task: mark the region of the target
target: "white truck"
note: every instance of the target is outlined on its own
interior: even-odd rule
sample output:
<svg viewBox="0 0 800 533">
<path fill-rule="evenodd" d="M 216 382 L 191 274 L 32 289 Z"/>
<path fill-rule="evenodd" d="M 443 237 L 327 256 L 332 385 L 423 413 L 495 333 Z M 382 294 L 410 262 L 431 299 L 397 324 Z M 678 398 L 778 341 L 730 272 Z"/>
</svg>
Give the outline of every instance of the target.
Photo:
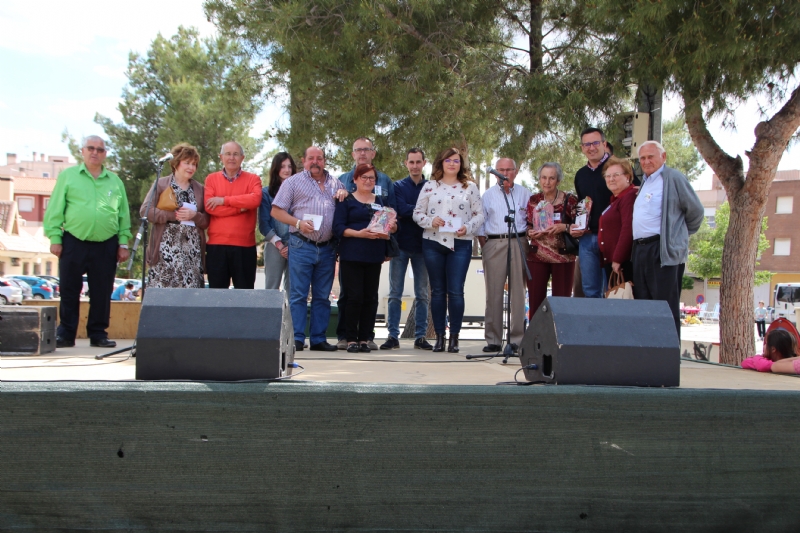
<svg viewBox="0 0 800 533">
<path fill-rule="evenodd" d="M 800 283 L 780 283 L 775 285 L 774 300 L 774 318 L 783 317 L 795 324 L 796 320 L 795 306 L 800 307 Z"/>
</svg>

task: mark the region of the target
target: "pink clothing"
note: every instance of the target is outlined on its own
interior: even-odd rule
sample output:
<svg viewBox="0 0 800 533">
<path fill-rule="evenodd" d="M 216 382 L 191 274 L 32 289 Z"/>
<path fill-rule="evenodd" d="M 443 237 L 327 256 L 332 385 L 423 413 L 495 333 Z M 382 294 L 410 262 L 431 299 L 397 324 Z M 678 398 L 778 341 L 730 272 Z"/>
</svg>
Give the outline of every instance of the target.
<svg viewBox="0 0 800 533">
<path fill-rule="evenodd" d="M 793 365 L 794 373 L 796 374 L 800 374 L 800 359 L 796 359 L 793 361 Z"/>
<path fill-rule="evenodd" d="M 741 364 L 742 368 L 756 370 L 760 372 L 770 372 L 773 362 L 769 359 L 760 355 L 755 356 L 744 359 Z M 800 361 L 795 361 L 795 372 L 798 373 L 798 367 L 797 363 Z"/>
</svg>

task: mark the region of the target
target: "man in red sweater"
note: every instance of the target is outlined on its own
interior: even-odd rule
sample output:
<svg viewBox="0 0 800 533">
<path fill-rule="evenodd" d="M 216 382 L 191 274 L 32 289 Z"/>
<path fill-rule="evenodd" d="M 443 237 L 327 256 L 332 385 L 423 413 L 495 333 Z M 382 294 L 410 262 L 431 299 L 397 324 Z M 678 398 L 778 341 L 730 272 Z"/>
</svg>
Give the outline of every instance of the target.
<svg viewBox="0 0 800 533">
<path fill-rule="evenodd" d="M 210 288 L 229 288 L 231 280 L 235 289 L 254 289 L 257 261 L 255 230 L 257 218 L 257 210 L 261 202 L 261 194 L 262 186 L 260 177 L 242 170 L 241 166 L 244 159 L 244 151 L 239 143 L 232 141 L 223 145 L 220 154 L 224 170 L 208 175 L 205 181 L 205 206 L 210 218 L 206 251 L 206 268 Z"/>
</svg>

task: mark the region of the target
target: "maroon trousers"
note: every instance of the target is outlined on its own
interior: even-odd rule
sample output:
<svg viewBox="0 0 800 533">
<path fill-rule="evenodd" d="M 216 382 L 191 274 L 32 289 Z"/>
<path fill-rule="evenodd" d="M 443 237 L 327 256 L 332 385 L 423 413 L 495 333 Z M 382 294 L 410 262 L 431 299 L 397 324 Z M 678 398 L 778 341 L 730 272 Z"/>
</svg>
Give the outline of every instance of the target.
<svg viewBox="0 0 800 533">
<path fill-rule="evenodd" d="M 531 279 L 527 281 L 528 286 L 529 300 L 529 319 L 533 316 L 540 305 L 547 296 L 547 285 L 552 275 L 552 296 L 572 297 L 572 293 L 575 268 L 575 262 L 559 263 L 547 263 L 527 260 L 527 262 L 531 275 Z"/>
</svg>

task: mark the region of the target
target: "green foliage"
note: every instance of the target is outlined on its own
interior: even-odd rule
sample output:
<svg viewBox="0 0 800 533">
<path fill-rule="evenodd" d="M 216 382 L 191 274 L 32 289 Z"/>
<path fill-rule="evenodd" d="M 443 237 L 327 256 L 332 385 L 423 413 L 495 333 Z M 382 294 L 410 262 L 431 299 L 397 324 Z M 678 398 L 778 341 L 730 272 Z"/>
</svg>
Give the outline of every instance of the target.
<svg viewBox="0 0 800 533">
<path fill-rule="evenodd" d="M 692 290 L 694 287 L 694 279 L 688 276 L 683 275 L 682 280 L 682 290 Z"/>
<path fill-rule="evenodd" d="M 703 171 L 705 167 L 704 161 L 692 142 L 682 114 L 678 114 L 672 119 L 664 123 L 662 131 L 662 144 L 668 152 L 668 165 L 682 172 L 690 182 L 694 181 Z"/>
<path fill-rule="evenodd" d="M 118 107 L 123 123 L 116 124 L 110 119 L 98 114 L 94 119 L 105 131 L 110 151 L 108 166 L 117 172 L 125 183 L 134 221 L 138 219 L 138 208 L 155 176 L 154 158 L 159 157 L 182 141 L 197 147 L 201 157 L 195 178 L 202 182 L 207 174 L 220 169 L 219 150 L 224 141 L 235 140 L 242 144 L 248 156 L 253 156 L 261 149 L 262 141 L 249 135 L 255 116 L 261 107 L 260 95 L 262 86 L 259 78 L 249 65 L 249 60 L 236 43 L 224 37 L 201 39 L 196 29 L 180 27 L 177 34 L 168 39 L 157 35 L 145 57 L 131 52 L 127 71 L 128 85 L 123 89 L 122 100 Z M 169 166 L 164 165 L 164 174 L 171 172 Z"/>
<path fill-rule="evenodd" d="M 690 237 L 690 253 L 687 265 L 689 271 L 703 279 L 721 278 L 722 272 L 722 258 L 725 236 L 727 232 L 730 218 L 730 206 L 726 201 L 717 210 L 714 217 L 715 227 L 711 228 L 704 219 L 699 231 Z M 758 247 L 758 256 L 769 247 L 769 242 L 765 235 L 767 227 L 767 220 L 765 216 L 762 221 Z M 769 281 L 772 274 L 765 271 L 755 271 L 755 284 L 759 285 Z"/>
<path fill-rule="evenodd" d="M 334 147 L 329 157 L 333 165 L 349 167 L 352 141 L 359 136 L 372 137 L 379 152 L 374 164 L 398 176 L 406 173 L 400 165 L 409 146 L 422 146 L 432 159 L 439 150 L 454 144 L 468 148 L 471 162 L 484 164 L 497 152 L 525 163 L 532 148 L 551 142 L 553 135 L 607 119 L 619 110 L 628 88 L 606 74 L 607 51 L 614 39 L 600 40 L 589 30 L 568 36 L 563 33 L 561 12 L 553 8 L 554 3 L 506 2 L 470 0 L 458 3 L 424 0 L 393 3 L 372 0 L 350 3 L 333 0 L 300 0 L 295 2 L 242 0 L 206 0 L 204 9 L 221 31 L 239 38 L 262 63 L 273 95 L 288 95 L 289 126 L 278 131 L 278 140 L 296 155 L 312 142 Z M 529 50 L 517 48 L 521 37 L 529 42 Z"/>
</svg>

